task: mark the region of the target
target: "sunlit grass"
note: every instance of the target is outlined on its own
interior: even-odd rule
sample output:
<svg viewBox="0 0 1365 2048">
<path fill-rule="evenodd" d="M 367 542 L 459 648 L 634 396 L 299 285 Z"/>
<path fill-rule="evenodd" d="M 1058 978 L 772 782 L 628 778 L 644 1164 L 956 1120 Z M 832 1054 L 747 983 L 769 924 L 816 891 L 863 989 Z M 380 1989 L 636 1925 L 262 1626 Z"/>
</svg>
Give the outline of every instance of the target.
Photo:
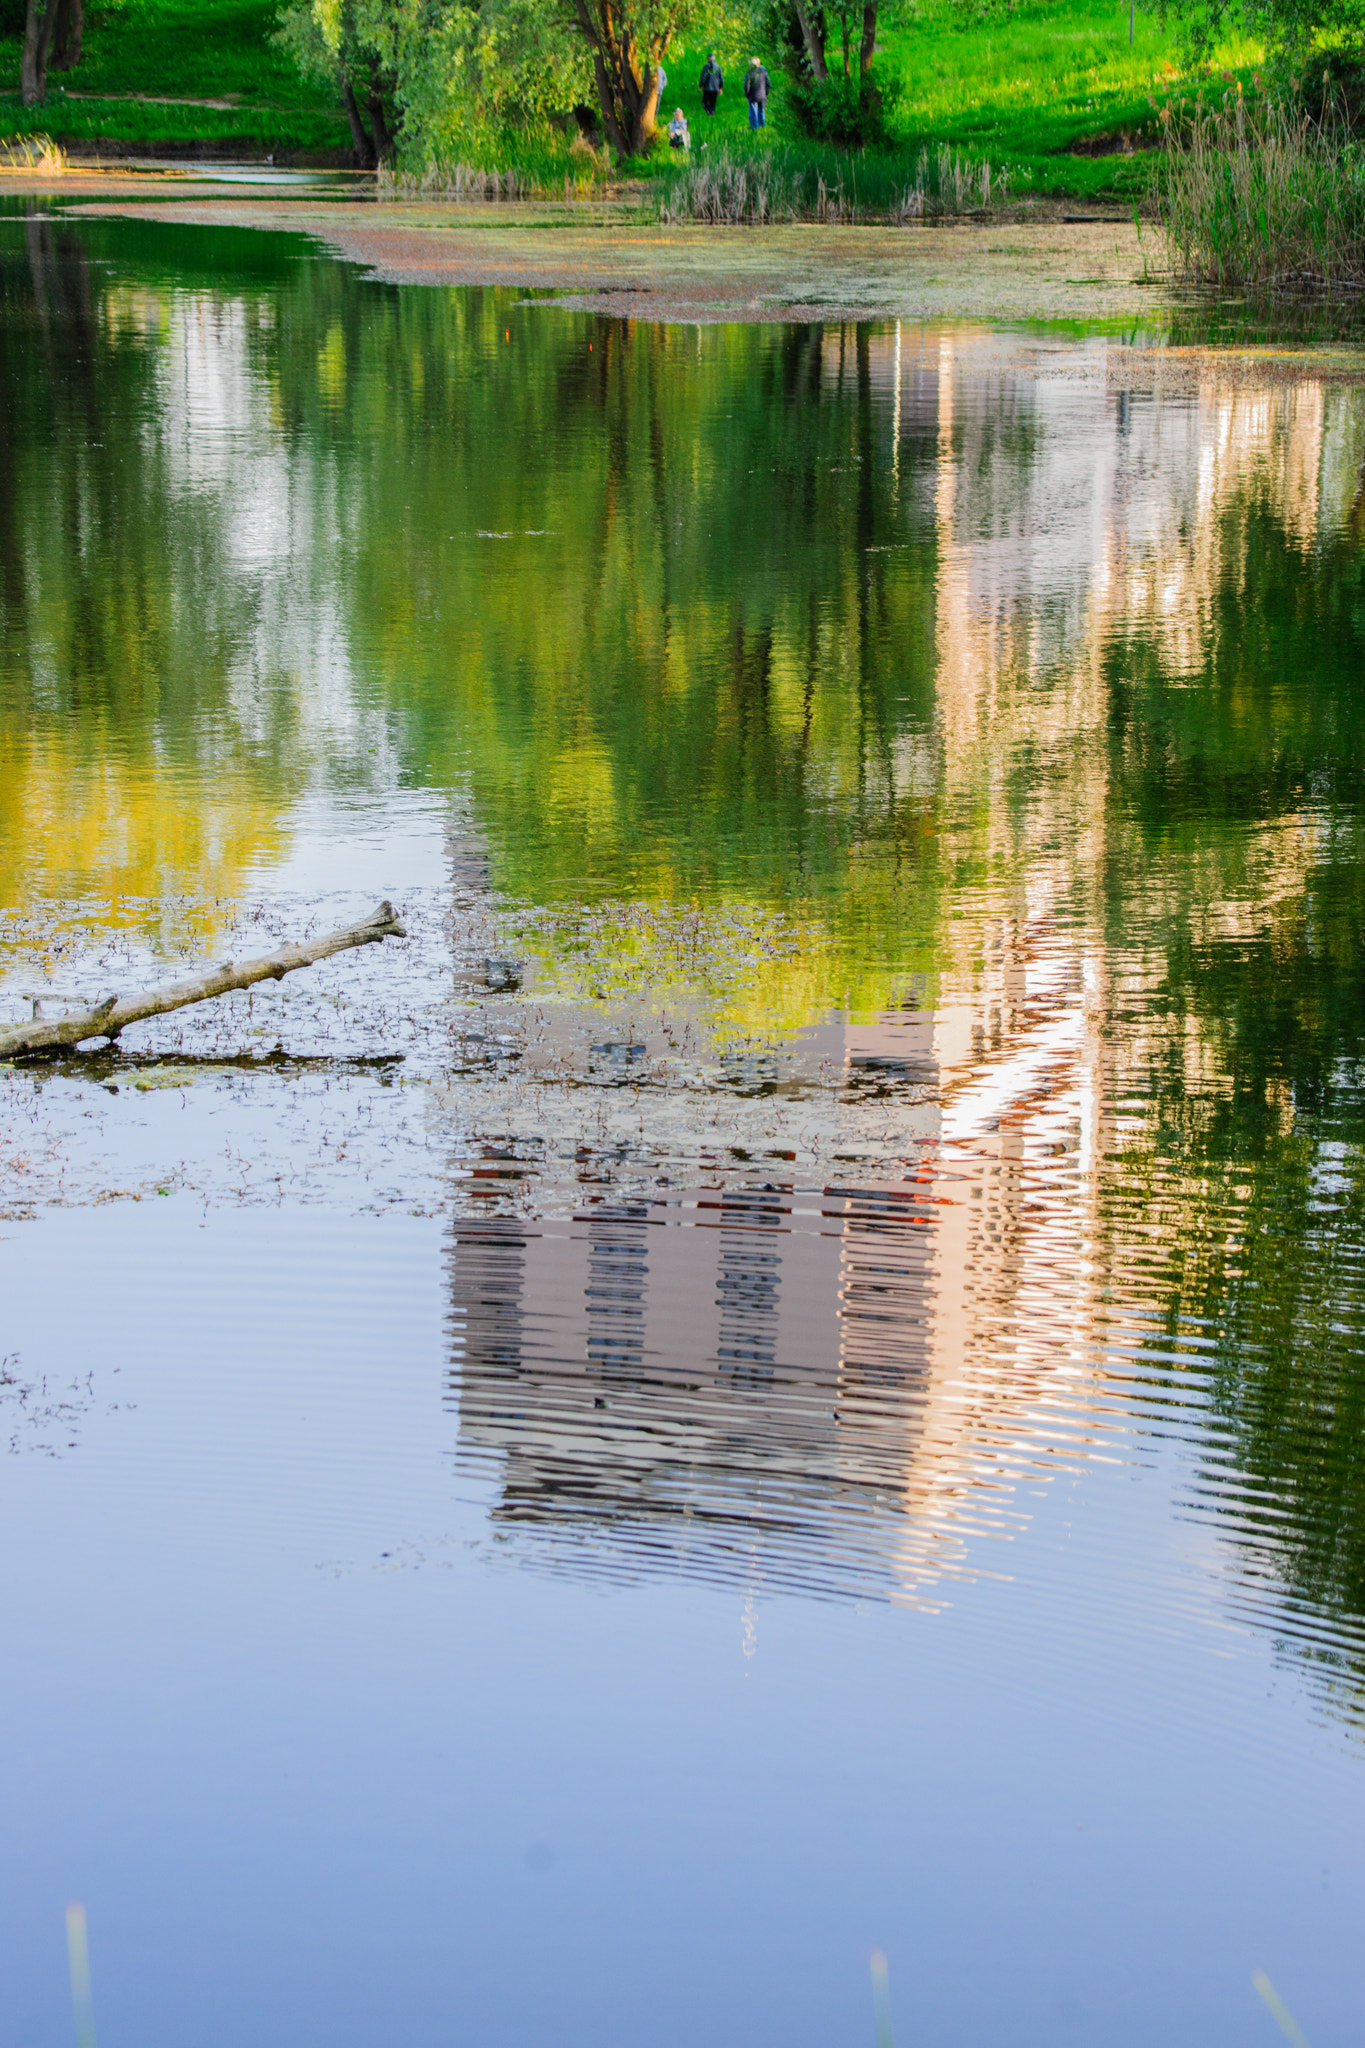
<svg viewBox="0 0 1365 2048">
<path fill-rule="evenodd" d="M 1150 176 L 1147 154 L 1160 140 L 1160 107 L 1182 85 L 1174 38 L 1150 13 L 1136 12 L 1130 48 L 1127 10 L 1109 0 L 1023 0 L 967 26 L 953 0 L 924 0 L 911 26 L 883 31 L 878 66 L 904 84 L 892 141 L 913 156 L 922 145 L 949 145 L 1006 172 L 1014 195 L 1069 193 L 1138 197 Z M 768 52 L 775 85 L 765 132 L 750 138 L 742 92 L 744 51 L 720 51 L 728 85 L 713 120 L 702 112 L 698 80 L 705 51 L 698 46 L 669 52 L 666 107 L 684 106 L 695 145 L 771 148 L 798 143 L 781 68 Z M 1218 67 L 1248 73 L 1262 57 L 1261 45 L 1234 34 L 1213 53 Z M 1099 142 L 1109 154 L 1072 154 Z"/>
</svg>

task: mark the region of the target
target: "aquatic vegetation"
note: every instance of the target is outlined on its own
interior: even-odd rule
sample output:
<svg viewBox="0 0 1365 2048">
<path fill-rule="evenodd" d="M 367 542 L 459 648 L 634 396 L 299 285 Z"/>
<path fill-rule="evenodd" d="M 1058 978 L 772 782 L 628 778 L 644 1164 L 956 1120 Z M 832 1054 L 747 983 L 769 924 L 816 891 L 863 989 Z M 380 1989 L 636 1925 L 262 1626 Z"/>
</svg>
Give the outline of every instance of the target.
<svg viewBox="0 0 1365 2048">
<path fill-rule="evenodd" d="M 975 159 L 942 143 L 932 154 L 926 145 L 919 153 L 913 182 L 905 189 L 898 212 L 893 208 L 891 218 L 905 221 L 980 212 L 1005 203 L 1010 195 L 1008 170 L 993 167 L 988 159 Z"/>
<path fill-rule="evenodd" d="M 1172 248 L 1176 275 L 1191 283 L 1284 289 L 1365 284 L 1365 152 L 1334 122 L 1316 120 L 1300 101 L 1282 98 L 1251 105 L 1239 89 L 1198 107 L 1187 121 L 1169 113 L 1155 184 L 1157 203 Z"/>
<path fill-rule="evenodd" d="M 406 171 L 382 164 L 378 174 L 378 191 L 381 198 L 410 199 L 438 199 L 457 202 L 476 201 L 520 200 L 532 197 L 536 189 L 531 173 L 526 167 L 512 166 L 502 170 L 475 167 L 464 164 L 435 161 L 416 171 Z"/>
<path fill-rule="evenodd" d="M 0 175 L 5 171 L 42 174 L 46 176 L 61 175 L 67 168 L 66 152 L 47 134 L 42 131 L 27 135 L 16 135 L 0 138 Z"/>
<path fill-rule="evenodd" d="M 1009 190 L 1008 172 L 942 144 L 932 151 L 926 144 L 909 163 L 897 157 L 865 159 L 809 146 L 783 145 L 761 152 L 738 152 L 722 148 L 681 164 L 652 188 L 648 197 L 662 221 L 755 226 L 798 219 L 833 224 L 886 220 L 896 223 L 981 212 L 1005 201 Z"/>
</svg>

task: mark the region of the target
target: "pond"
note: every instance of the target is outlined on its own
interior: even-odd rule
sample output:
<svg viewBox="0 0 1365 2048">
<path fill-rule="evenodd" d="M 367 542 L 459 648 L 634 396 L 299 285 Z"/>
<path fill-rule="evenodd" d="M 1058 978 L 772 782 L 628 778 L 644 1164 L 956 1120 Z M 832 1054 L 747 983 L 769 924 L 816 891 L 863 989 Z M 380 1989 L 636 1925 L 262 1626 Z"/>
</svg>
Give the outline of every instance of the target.
<svg viewBox="0 0 1365 2048">
<path fill-rule="evenodd" d="M 409 937 L 127 1032 L 116 1047 L 0 1071 L 0 1387 L 5 1439 L 3 2037 L 20 2048 L 72 2038 L 64 1909 L 84 1906 L 101 2048 L 572 2043 L 1273 2042 L 1261 1970 L 1315 2045 L 1358 2036 L 1365 1783 L 1365 384 L 1265 357 L 1176 354 L 1081 332 L 882 322 L 648 325 L 503 289 L 386 284 L 288 234 L 63 217 L 41 206 L 0 219 L 6 489 L 0 495 L 0 1022 L 140 988 L 398 903 Z"/>
</svg>

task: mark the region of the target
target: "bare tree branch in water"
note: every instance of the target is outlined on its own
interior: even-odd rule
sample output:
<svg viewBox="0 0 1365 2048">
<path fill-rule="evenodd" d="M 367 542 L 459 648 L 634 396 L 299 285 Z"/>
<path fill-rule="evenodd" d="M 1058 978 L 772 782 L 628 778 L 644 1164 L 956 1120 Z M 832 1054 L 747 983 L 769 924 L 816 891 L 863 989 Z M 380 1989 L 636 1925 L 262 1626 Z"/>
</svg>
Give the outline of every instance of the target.
<svg viewBox="0 0 1365 2048">
<path fill-rule="evenodd" d="M 282 976 L 348 949 L 407 935 L 391 904 L 387 900 L 364 922 L 332 932 L 311 944 L 291 947 L 241 964 L 226 962 L 196 979 L 125 1000 L 111 996 L 91 1010 L 48 1021 L 41 1018 L 0 1035 L 0 1060 L 75 1046 L 93 1038 L 115 1039 L 127 1025 Z"/>
</svg>

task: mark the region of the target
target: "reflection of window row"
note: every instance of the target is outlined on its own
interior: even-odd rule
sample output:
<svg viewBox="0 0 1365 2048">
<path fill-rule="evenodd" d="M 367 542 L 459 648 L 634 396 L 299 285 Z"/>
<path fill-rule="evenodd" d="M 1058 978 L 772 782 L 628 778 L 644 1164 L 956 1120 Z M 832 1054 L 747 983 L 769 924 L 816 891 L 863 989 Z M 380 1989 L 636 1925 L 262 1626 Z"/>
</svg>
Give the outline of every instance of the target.
<svg viewBox="0 0 1365 2048">
<path fill-rule="evenodd" d="M 915 1197 L 891 1190 L 864 1190 L 852 1195 L 842 1237 L 840 1298 L 841 1390 L 846 1396 L 859 1388 L 895 1387 L 923 1377 L 929 1366 L 929 1329 L 925 1303 L 930 1284 L 930 1237 L 928 1212 Z"/>
<path fill-rule="evenodd" d="M 779 1228 L 788 1220 L 775 1195 L 726 1203 L 727 1221 L 734 1221 L 733 1211 L 738 1208 L 743 1221 L 743 1230 L 722 1230 L 716 1285 L 716 1305 L 721 1314 L 716 1356 L 722 1371 L 738 1384 L 758 1386 L 772 1380 L 776 1362 L 781 1258 L 762 1234 Z"/>
<path fill-rule="evenodd" d="M 685 1207 L 693 1227 L 670 1227 L 655 1205 L 593 1211 L 565 1232 L 498 1219 L 452 1226 L 451 1299 L 463 1449 L 499 1458 L 497 1519 L 575 1542 L 577 1570 L 677 1570 L 723 1581 L 761 1566 L 769 1584 L 846 1592 L 906 1576 L 904 1535 L 876 1534 L 885 1519 L 904 1520 L 904 1477 L 922 1429 L 926 1263 L 923 1206 L 879 1192 L 829 1191 L 815 1214 L 794 1212 L 790 1191 L 706 1191 Z"/>
<path fill-rule="evenodd" d="M 645 1349 L 645 1300 L 648 1275 L 646 1206 L 639 1204 L 594 1215 L 589 1225 L 588 1281 L 585 1291 L 587 1357 L 590 1364 L 620 1381 L 642 1375 Z"/>
<path fill-rule="evenodd" d="M 521 1363 L 523 1345 L 521 1303 L 528 1234 L 511 1219 L 490 1219 L 486 1222 L 462 1222 L 455 1227 L 450 1321 L 455 1347 L 468 1367 L 493 1368 L 501 1374 L 514 1375 Z"/>
</svg>

